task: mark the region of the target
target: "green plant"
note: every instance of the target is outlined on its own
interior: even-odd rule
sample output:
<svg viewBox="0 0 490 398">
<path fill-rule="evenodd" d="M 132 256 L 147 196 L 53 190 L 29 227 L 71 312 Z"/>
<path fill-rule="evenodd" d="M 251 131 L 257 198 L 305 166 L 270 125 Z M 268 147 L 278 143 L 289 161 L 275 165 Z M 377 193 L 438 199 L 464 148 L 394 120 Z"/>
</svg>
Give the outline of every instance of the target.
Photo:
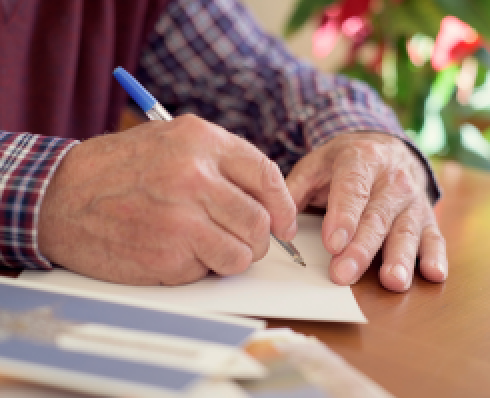
<svg viewBox="0 0 490 398">
<path fill-rule="evenodd" d="M 395 111 L 404 127 L 428 156 L 455 159 L 465 164 L 490 170 L 490 55 L 487 41 L 490 37 L 490 1 L 483 0 L 299 0 L 285 26 L 284 32 L 286 36 L 292 35 L 307 21 L 312 18 L 316 19 L 318 28 L 313 37 L 313 49 L 316 56 L 327 57 L 340 36 L 347 37 L 350 47 L 349 56 L 340 72 L 365 81 L 374 87 Z"/>
</svg>

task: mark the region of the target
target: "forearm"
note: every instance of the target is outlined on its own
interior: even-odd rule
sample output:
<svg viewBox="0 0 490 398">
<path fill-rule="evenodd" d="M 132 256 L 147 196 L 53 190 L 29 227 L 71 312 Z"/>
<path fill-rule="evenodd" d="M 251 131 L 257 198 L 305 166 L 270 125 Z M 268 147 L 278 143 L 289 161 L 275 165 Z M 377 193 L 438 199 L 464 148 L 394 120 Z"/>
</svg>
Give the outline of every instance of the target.
<svg viewBox="0 0 490 398">
<path fill-rule="evenodd" d="M 56 168 L 63 157 L 76 141 L 50 137 L 46 137 L 25 133 L 10 133 L 0 131 L 0 176 L 1 180 L 0 191 L 1 196 L 0 219 L 0 227 L 2 232 L 0 242 L 0 261 L 3 266 L 19 268 L 50 268 L 51 264 L 43 257 L 38 248 L 37 235 L 37 227 L 40 207 L 47 186 Z"/>
</svg>

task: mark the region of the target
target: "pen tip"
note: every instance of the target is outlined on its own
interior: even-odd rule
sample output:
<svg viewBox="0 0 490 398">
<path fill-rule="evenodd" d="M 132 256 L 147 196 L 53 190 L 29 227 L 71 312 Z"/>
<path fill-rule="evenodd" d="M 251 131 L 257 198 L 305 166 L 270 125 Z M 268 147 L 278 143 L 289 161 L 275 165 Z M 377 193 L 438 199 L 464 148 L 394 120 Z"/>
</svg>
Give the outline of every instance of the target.
<svg viewBox="0 0 490 398">
<path fill-rule="evenodd" d="M 304 268 L 306 265 L 306 264 L 302 258 L 298 256 L 295 256 L 294 259 L 295 262 L 303 266 Z"/>
</svg>

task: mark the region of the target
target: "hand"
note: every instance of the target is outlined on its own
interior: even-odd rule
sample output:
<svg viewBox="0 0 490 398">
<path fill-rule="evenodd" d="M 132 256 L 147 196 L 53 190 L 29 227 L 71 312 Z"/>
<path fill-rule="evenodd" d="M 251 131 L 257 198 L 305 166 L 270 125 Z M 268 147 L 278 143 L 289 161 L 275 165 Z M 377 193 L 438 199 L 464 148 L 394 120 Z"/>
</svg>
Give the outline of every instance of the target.
<svg viewBox="0 0 490 398">
<path fill-rule="evenodd" d="M 136 285 L 166 284 L 171 285 L 191 282 L 203 277 L 210 269 L 223 276 L 244 271 L 250 264 L 264 256 L 268 249 L 271 231 L 284 240 L 291 240 L 296 232 L 296 208 L 277 165 L 246 141 L 194 116 L 182 116 L 170 122 L 149 122 L 118 134 L 109 134 L 88 140 L 71 149 L 62 161 L 48 186 L 41 208 L 38 228 L 40 252 L 49 260 L 82 274 L 99 279 Z"/>
<path fill-rule="evenodd" d="M 383 262 L 379 275 L 381 283 L 388 289 L 395 291 L 403 291 L 410 288 L 417 254 L 420 260 L 420 271 L 427 280 L 441 283 L 447 276 L 448 269 L 445 242 L 440 232 L 426 192 L 427 178 L 424 168 L 415 154 L 400 139 L 386 134 L 368 133 L 340 135 L 304 157 L 297 163 L 286 180 L 291 193 L 300 211 L 308 205 L 329 207 L 322 226 L 322 237 L 325 248 L 333 255 L 329 271 L 331 279 L 337 284 L 348 285 L 356 282 L 364 273 L 383 244 Z"/>
</svg>

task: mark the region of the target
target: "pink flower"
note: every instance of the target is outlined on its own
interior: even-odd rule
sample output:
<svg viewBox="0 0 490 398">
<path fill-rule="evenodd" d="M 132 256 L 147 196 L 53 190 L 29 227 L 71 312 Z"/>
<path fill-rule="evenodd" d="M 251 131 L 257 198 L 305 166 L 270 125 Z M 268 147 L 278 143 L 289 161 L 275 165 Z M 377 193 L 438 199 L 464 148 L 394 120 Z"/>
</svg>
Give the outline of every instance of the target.
<svg viewBox="0 0 490 398">
<path fill-rule="evenodd" d="M 464 22 L 453 16 L 446 16 L 441 22 L 440 29 L 436 39 L 431 59 L 431 64 L 435 70 L 439 70 L 443 69 L 453 62 L 458 62 L 467 56 L 473 54 L 482 44 L 482 38 L 473 28 Z"/>
<path fill-rule="evenodd" d="M 345 0 L 340 4 L 334 4 L 326 8 L 320 27 L 315 32 L 313 36 L 313 52 L 315 56 L 324 57 L 328 55 L 333 49 L 338 38 L 341 33 L 355 42 L 360 42 L 369 34 L 370 26 L 366 17 L 372 0 Z"/>
</svg>

